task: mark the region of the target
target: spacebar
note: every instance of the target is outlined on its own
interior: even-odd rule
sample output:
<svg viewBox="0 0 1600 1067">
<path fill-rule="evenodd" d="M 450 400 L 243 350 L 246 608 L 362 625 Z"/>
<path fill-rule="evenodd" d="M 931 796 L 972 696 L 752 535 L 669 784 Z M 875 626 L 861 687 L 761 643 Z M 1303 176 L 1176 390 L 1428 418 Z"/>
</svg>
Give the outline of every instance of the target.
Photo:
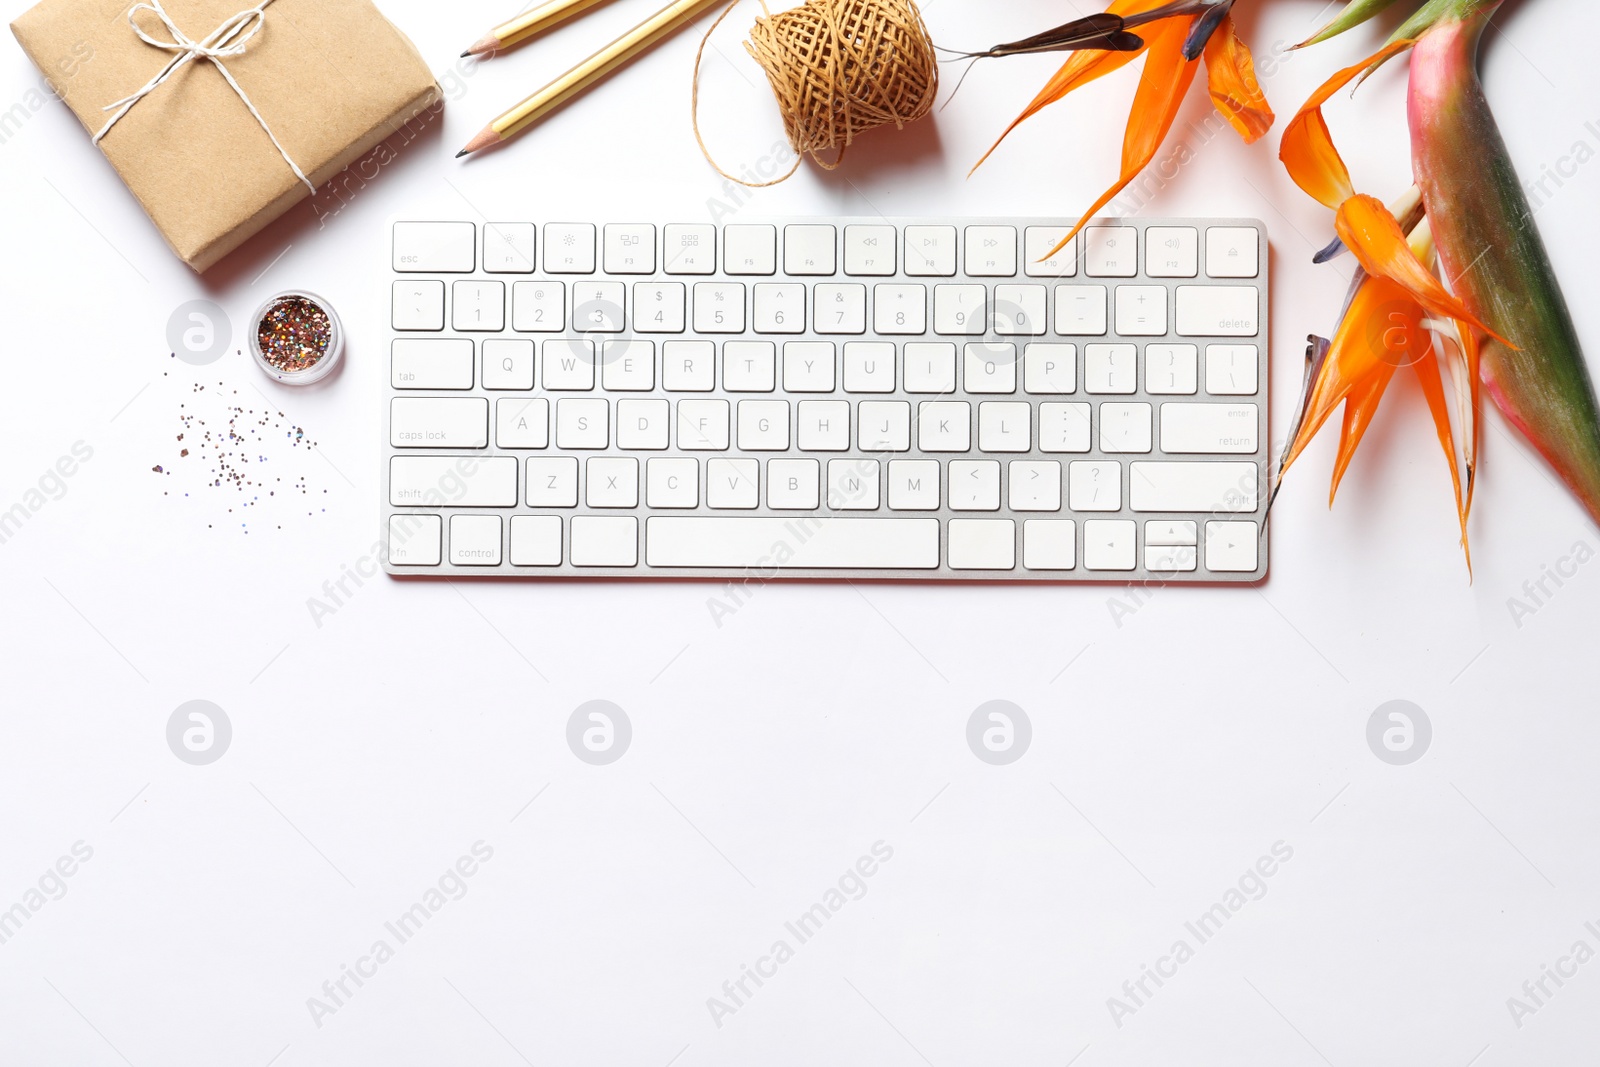
<svg viewBox="0 0 1600 1067">
<path fill-rule="evenodd" d="M 759 570 L 812 569 L 937 569 L 940 561 L 940 528 L 938 519 L 842 518 L 807 513 L 790 518 L 768 517 L 650 517 L 646 524 L 646 563 L 654 567 L 750 568 Z"/>
</svg>

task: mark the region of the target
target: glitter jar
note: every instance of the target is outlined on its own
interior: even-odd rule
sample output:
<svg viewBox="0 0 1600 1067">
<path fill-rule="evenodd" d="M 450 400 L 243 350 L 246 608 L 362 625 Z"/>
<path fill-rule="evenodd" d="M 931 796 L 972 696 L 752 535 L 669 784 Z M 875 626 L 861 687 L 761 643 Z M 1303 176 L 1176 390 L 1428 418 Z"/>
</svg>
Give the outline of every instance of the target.
<svg viewBox="0 0 1600 1067">
<path fill-rule="evenodd" d="M 341 360 L 344 343 L 342 325 L 336 312 L 325 298 L 304 290 L 289 290 L 270 297 L 252 316 L 248 338 L 252 355 L 265 373 L 282 383 L 300 385 L 316 382 L 331 372 Z"/>
</svg>

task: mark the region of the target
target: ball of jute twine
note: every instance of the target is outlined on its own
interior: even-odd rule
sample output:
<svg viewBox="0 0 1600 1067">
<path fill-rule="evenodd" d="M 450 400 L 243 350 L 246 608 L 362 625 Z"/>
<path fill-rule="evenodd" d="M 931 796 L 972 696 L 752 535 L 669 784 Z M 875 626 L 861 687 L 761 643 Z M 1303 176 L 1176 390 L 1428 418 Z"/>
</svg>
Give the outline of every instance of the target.
<svg viewBox="0 0 1600 1067">
<path fill-rule="evenodd" d="M 806 154 L 826 170 L 837 168 L 853 139 L 864 131 L 892 124 L 899 129 L 930 112 L 938 88 L 937 58 L 915 0 L 809 0 L 801 6 L 772 15 L 762 0 L 764 16 L 757 19 L 743 47 L 764 69 L 779 106 L 789 142 L 797 157 L 788 172 L 767 182 L 749 182 L 722 169 L 712 158 L 698 126 L 698 94 L 701 59 L 712 34 L 740 0 L 734 0 L 706 32 L 696 56 L 691 101 L 692 120 L 696 138 L 707 161 L 721 176 L 750 187 L 771 186 L 790 177 Z M 833 151 L 831 162 L 820 154 Z"/>
</svg>

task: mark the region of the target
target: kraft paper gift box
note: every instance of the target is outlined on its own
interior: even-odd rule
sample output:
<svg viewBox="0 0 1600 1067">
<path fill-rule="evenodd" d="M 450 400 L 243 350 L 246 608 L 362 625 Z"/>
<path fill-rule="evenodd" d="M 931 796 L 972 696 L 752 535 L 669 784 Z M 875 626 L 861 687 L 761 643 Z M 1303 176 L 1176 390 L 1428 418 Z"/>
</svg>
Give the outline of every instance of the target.
<svg viewBox="0 0 1600 1067">
<path fill-rule="evenodd" d="M 208 268 L 312 192 L 293 167 L 319 187 L 441 99 L 439 87 L 412 43 L 367 0 L 271 0 L 253 7 L 250 0 L 164 0 L 136 5 L 125 0 L 44 0 L 11 25 L 24 50 L 92 136 L 119 112 L 104 108 L 137 93 L 187 50 L 160 16 L 163 11 L 184 39 L 201 44 L 238 15 L 243 21 L 212 44 L 240 52 L 218 57 L 250 104 L 210 59 L 196 55 L 125 110 L 98 145 L 175 252 L 197 272 Z M 129 21 L 129 11 L 142 32 L 170 49 L 142 40 Z"/>
</svg>

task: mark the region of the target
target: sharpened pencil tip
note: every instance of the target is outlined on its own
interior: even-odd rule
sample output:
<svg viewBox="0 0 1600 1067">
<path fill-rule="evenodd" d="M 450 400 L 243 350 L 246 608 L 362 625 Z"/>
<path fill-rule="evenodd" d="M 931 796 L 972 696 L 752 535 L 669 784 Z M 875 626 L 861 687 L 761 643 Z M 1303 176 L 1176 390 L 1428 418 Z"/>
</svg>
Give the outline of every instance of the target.
<svg viewBox="0 0 1600 1067">
<path fill-rule="evenodd" d="M 463 149 L 457 153 L 455 158 L 460 158 L 469 154 L 470 150 L 468 149 Z"/>
<path fill-rule="evenodd" d="M 470 49 L 469 50 L 463 51 L 460 55 L 461 58 L 469 57 L 472 53 Z"/>
</svg>

